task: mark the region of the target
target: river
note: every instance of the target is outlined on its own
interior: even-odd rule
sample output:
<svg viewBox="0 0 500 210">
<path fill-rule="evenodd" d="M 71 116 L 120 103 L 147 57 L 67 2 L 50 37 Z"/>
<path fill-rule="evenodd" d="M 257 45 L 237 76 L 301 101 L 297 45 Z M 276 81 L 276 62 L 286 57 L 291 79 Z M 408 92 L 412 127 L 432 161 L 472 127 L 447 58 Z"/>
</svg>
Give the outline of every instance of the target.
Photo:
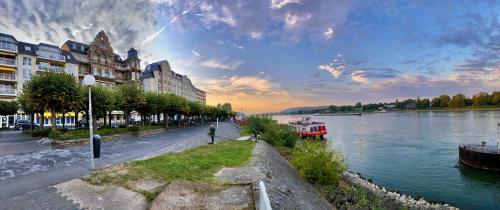
<svg viewBox="0 0 500 210">
<path fill-rule="evenodd" d="M 317 116 L 313 118 L 317 121 L 324 121 L 329 132 L 326 138 L 333 142 L 331 146 L 344 152 L 349 170 L 361 173 L 364 177 L 372 179 L 376 183 L 390 189 L 398 190 L 403 193 L 415 196 L 423 196 L 426 200 L 444 202 L 463 209 L 500 209 L 500 173 L 487 172 L 470 169 L 465 166 L 455 167 L 458 162 L 458 144 L 474 143 L 499 138 L 497 132 L 497 124 L 500 120 L 500 111 L 462 111 L 460 112 L 408 112 L 372 113 L 359 116 Z M 300 115 L 274 116 L 281 124 L 300 119 Z"/>
</svg>

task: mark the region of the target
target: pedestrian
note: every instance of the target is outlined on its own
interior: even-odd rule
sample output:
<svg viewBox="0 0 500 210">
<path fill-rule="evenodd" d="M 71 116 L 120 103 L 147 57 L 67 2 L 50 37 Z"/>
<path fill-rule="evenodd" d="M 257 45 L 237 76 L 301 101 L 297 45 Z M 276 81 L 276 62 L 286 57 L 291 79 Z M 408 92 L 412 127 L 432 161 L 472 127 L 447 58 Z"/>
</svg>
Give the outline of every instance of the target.
<svg viewBox="0 0 500 210">
<path fill-rule="evenodd" d="M 210 135 L 211 139 L 211 143 L 208 144 L 214 144 L 215 142 L 215 134 L 216 130 L 213 124 L 211 124 L 209 130 L 210 131 L 206 134 Z"/>
</svg>

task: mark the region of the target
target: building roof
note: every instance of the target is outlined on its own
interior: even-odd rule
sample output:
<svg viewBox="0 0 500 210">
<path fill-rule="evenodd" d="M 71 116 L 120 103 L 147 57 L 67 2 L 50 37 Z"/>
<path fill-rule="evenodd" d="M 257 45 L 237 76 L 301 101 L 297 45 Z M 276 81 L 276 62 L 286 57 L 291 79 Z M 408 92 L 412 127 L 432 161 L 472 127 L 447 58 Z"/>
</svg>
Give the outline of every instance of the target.
<svg viewBox="0 0 500 210">
<path fill-rule="evenodd" d="M 36 56 L 36 48 L 35 50 L 36 45 L 34 44 L 23 42 L 18 42 L 18 52 L 19 54 L 23 54 L 27 55 Z"/>
<path fill-rule="evenodd" d="M 120 55 L 116 54 L 114 54 L 115 56 L 115 61 L 120 63 L 124 61 L 123 60 Z"/>
<path fill-rule="evenodd" d="M 160 61 L 147 65 L 144 72 L 142 74 L 142 79 L 154 78 L 154 71 L 162 71 L 161 67 L 161 63 L 163 62 L 167 62 L 167 63 L 169 62 L 165 60 L 161 60 L 163 61 Z"/>
<path fill-rule="evenodd" d="M 66 63 L 72 63 L 77 64 L 79 63 L 79 59 L 78 61 L 69 51 L 61 51 L 63 55 L 65 58 Z"/>
<path fill-rule="evenodd" d="M 132 48 L 128 50 L 127 55 L 127 60 L 130 59 L 135 59 L 139 60 L 138 55 L 138 51 L 133 48 Z"/>
<path fill-rule="evenodd" d="M 11 39 L 15 42 L 17 42 L 17 41 L 14 36 L 8 34 L 0 33 L 0 37 L 2 37 L 6 38 Z"/>
<path fill-rule="evenodd" d="M 87 54 L 87 53 L 89 46 L 89 45 L 74 41 L 70 40 L 68 40 L 63 44 L 67 44 L 68 47 L 71 52 L 73 52 L 83 54 Z"/>
<path fill-rule="evenodd" d="M 41 46 L 55 49 L 60 50 L 60 48 L 58 46 L 45 43 L 40 43 L 36 46 Z"/>
</svg>

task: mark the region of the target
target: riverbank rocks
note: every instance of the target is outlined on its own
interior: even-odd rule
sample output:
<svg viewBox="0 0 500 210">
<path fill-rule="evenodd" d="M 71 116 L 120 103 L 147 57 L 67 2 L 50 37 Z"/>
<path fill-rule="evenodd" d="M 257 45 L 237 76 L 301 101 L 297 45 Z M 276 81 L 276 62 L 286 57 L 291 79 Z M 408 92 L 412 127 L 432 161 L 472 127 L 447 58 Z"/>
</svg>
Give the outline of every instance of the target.
<svg viewBox="0 0 500 210">
<path fill-rule="evenodd" d="M 386 190 L 384 187 L 381 187 L 369 181 L 357 174 L 348 171 L 343 174 L 344 180 L 350 184 L 356 186 L 360 187 L 367 191 L 370 194 L 379 198 L 383 201 L 385 206 L 396 207 L 404 207 L 412 209 L 418 209 L 453 210 L 459 209 L 445 204 L 441 204 L 431 203 L 427 201 L 422 198 L 418 199 L 408 195 L 403 195 L 399 193 Z"/>
</svg>

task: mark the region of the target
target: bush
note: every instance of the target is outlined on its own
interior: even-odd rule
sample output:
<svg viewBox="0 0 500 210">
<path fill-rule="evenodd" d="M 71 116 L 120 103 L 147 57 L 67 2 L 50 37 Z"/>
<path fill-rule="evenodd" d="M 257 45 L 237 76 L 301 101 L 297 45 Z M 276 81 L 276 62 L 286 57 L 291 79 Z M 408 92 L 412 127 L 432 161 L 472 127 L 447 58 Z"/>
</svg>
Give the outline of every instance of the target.
<svg viewBox="0 0 500 210">
<path fill-rule="evenodd" d="M 31 134 L 32 137 L 48 137 L 51 130 L 49 129 L 36 129 L 38 130 L 33 130 Z M 24 131 L 27 133 L 29 133 L 29 131 Z"/>
<path fill-rule="evenodd" d="M 128 131 L 131 132 L 139 132 L 139 130 L 140 130 L 138 126 L 132 126 L 128 128 Z"/>
<path fill-rule="evenodd" d="M 294 148 L 297 140 L 297 138 L 294 131 L 287 125 L 280 125 L 276 123 L 269 123 L 263 135 L 264 140 L 272 145 L 286 146 L 287 147 Z"/>
<path fill-rule="evenodd" d="M 244 129 L 248 130 L 248 132 L 254 134 L 255 136 L 261 134 L 263 134 L 268 126 L 271 124 L 275 124 L 276 122 L 271 119 L 271 118 L 263 116 L 251 116 L 247 118 L 247 124 Z"/>
<path fill-rule="evenodd" d="M 310 141 L 304 141 L 303 144 L 296 148 L 294 152 L 293 151 L 292 165 L 298 169 L 300 175 L 311 183 L 317 185 L 326 186 L 338 184 L 346 167 L 343 156 L 340 152 L 334 150 L 326 149 L 323 144 Z"/>
</svg>

